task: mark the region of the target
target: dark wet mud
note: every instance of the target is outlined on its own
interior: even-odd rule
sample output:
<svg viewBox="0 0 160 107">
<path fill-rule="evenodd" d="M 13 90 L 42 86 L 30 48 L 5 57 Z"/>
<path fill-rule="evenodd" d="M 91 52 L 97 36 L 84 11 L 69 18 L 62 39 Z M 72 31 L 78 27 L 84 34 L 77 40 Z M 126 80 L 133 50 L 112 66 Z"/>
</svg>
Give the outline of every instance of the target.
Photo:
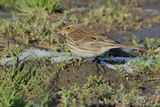
<svg viewBox="0 0 160 107">
<path fill-rule="evenodd" d="M 160 1 L 158 0 L 143 0 L 145 1 L 143 5 L 144 8 L 156 9 L 160 10 Z"/>
<path fill-rule="evenodd" d="M 145 39 L 149 37 L 149 38 L 153 38 L 156 39 L 160 37 L 160 24 L 154 24 L 149 28 L 144 28 L 139 31 L 132 31 L 134 30 L 130 31 L 120 32 L 119 31 L 110 33 L 106 33 L 106 35 L 121 43 L 125 43 L 130 42 L 131 38 L 134 36 L 138 39 L 136 40 L 143 41 L 142 44 L 145 40 Z"/>
<path fill-rule="evenodd" d="M 142 85 L 136 88 L 141 92 L 142 95 L 153 95 L 155 94 L 155 90 L 157 90 L 160 85 L 160 81 L 159 76 L 160 76 L 160 72 L 152 73 L 147 73 L 149 72 L 144 73 L 140 73 L 136 75 L 129 74 L 128 76 L 125 76 L 118 72 L 113 70 L 109 69 L 106 67 L 97 63 L 89 63 L 85 62 L 87 63 L 77 64 L 76 64 L 72 66 L 68 66 L 68 68 L 60 72 L 59 72 L 51 78 L 50 84 L 50 88 L 58 90 L 64 88 L 68 89 L 72 86 L 76 85 L 80 87 L 84 87 L 88 80 L 89 76 L 95 76 L 95 75 L 99 77 L 101 76 L 103 80 L 109 81 L 107 83 L 112 89 L 113 91 L 117 91 L 118 88 L 119 90 L 119 85 L 122 84 L 124 85 L 124 91 L 130 91 L 134 88 L 133 84 L 136 84 L 134 85 L 141 83 Z"/>
<path fill-rule="evenodd" d="M 99 76 L 103 75 L 103 78 L 106 79 L 107 79 L 113 82 L 113 81 L 115 82 L 119 77 L 115 71 L 108 69 L 104 66 L 101 65 L 97 63 L 84 63 L 80 64 L 77 64 L 73 66 L 69 66 L 66 70 L 59 72 L 55 77 L 54 76 L 55 80 L 51 82 L 55 83 L 53 84 L 59 88 L 66 87 L 64 88 L 69 88 L 69 87 L 74 85 L 76 84 L 81 87 L 84 86 L 87 81 L 87 79 L 89 76 L 93 76 L 95 75 Z M 115 76 L 115 78 L 107 78 L 109 77 L 113 77 L 114 74 Z"/>
</svg>

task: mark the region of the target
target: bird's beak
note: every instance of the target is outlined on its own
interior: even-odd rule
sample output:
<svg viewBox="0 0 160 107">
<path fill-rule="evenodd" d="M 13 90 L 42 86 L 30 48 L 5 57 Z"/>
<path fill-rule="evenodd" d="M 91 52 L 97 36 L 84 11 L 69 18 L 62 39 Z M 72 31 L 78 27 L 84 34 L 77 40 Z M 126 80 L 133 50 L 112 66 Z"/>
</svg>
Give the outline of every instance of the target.
<svg viewBox="0 0 160 107">
<path fill-rule="evenodd" d="M 65 34 L 61 29 L 59 33 L 63 35 L 65 35 Z"/>
<path fill-rule="evenodd" d="M 61 29 L 59 32 L 60 34 L 65 35 L 66 34 L 65 30 Z"/>
</svg>

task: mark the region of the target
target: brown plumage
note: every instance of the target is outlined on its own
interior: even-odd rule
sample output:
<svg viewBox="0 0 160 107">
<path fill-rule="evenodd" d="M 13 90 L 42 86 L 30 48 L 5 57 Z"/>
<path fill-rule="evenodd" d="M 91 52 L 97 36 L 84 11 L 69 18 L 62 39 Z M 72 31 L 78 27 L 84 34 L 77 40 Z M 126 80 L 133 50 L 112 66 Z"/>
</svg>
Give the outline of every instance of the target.
<svg viewBox="0 0 160 107">
<path fill-rule="evenodd" d="M 111 49 L 116 48 L 124 48 L 139 49 L 139 48 L 132 46 L 123 45 L 118 43 L 112 39 L 103 36 L 99 34 L 92 30 L 89 30 L 88 28 L 77 25 L 70 25 L 68 26 L 63 28 L 60 32 L 66 36 L 66 43 L 69 49 L 73 54 L 83 57 L 94 57 L 98 56 Z"/>
</svg>

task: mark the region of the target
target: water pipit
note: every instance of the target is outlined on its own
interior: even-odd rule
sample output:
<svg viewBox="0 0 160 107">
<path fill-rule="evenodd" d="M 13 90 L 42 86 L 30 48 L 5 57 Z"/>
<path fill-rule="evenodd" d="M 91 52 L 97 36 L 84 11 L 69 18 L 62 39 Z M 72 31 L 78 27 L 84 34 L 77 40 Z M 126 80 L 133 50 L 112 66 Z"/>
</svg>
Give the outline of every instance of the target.
<svg viewBox="0 0 160 107">
<path fill-rule="evenodd" d="M 109 50 L 115 48 L 125 48 L 136 49 L 140 49 L 137 47 L 133 46 L 129 46 L 121 44 L 117 42 L 112 39 L 105 36 L 103 36 L 96 32 L 85 27 L 78 25 L 70 25 L 63 28 L 62 28 L 60 32 L 65 35 L 66 39 L 66 43 L 70 51 L 74 54 L 78 56 L 85 57 L 96 57 L 103 54 L 104 53 Z"/>
</svg>

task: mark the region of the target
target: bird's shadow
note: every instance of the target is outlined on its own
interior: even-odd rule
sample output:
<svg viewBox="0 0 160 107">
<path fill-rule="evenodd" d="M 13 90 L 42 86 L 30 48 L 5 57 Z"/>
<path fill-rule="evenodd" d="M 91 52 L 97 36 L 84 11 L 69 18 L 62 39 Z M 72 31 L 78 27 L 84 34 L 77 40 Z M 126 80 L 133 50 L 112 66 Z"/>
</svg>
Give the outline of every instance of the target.
<svg viewBox="0 0 160 107">
<path fill-rule="evenodd" d="M 124 50 L 120 48 L 114 48 L 116 49 L 112 49 L 107 52 L 108 56 L 119 57 L 130 57 L 137 56 L 137 54 L 134 50 L 130 49 Z"/>
<path fill-rule="evenodd" d="M 139 54 L 135 52 L 137 51 L 133 50 L 127 50 L 129 49 L 125 50 L 124 50 L 120 48 L 114 48 L 116 49 L 112 49 L 105 53 L 101 56 L 96 57 L 93 61 L 92 59 L 92 62 L 101 63 L 102 59 L 104 58 L 105 59 L 107 57 L 125 57 L 123 58 L 128 57 L 126 58 L 131 57 L 135 57 Z M 114 62 L 111 60 L 112 61 L 108 61 L 105 63 L 114 64 L 123 64 L 127 62 Z"/>
</svg>

